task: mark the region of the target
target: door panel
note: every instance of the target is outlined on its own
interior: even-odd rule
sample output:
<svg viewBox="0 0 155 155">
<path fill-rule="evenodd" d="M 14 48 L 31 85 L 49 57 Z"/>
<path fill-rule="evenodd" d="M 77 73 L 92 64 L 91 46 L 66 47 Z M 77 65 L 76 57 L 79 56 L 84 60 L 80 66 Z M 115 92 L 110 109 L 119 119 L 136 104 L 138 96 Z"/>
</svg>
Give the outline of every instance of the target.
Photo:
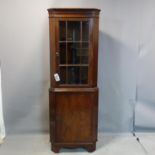
<svg viewBox="0 0 155 155">
<path fill-rule="evenodd" d="M 95 103 L 95 98 L 93 94 L 89 92 L 90 93 L 84 92 L 86 93 L 80 92 L 76 93 L 78 92 L 73 93 L 69 92 L 65 92 L 61 93 L 56 93 L 55 98 L 56 105 L 55 109 L 56 123 L 56 133 L 55 133 L 57 143 L 58 142 L 88 142 L 92 141 L 93 137 L 93 127 L 92 127 L 94 119 L 93 116 L 93 111 Z"/>
</svg>

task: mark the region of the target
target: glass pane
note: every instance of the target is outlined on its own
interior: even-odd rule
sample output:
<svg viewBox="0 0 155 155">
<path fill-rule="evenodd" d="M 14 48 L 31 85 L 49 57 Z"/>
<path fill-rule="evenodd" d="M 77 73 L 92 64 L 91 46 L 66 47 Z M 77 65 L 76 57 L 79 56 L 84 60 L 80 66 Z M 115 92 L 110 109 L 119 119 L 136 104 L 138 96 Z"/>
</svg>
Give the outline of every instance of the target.
<svg viewBox="0 0 155 155">
<path fill-rule="evenodd" d="M 59 52 L 60 64 L 66 64 L 66 43 L 59 43 Z"/>
<path fill-rule="evenodd" d="M 87 84 L 88 82 L 88 67 L 81 67 L 81 84 Z"/>
<path fill-rule="evenodd" d="M 88 56 L 89 44 L 87 43 L 82 43 L 81 54 L 81 64 L 88 64 Z"/>
<path fill-rule="evenodd" d="M 88 41 L 89 39 L 89 21 L 83 21 L 82 24 L 82 41 Z"/>
<path fill-rule="evenodd" d="M 60 82 L 61 84 L 65 84 L 66 82 L 66 67 L 60 67 Z"/>
<path fill-rule="evenodd" d="M 68 43 L 67 46 L 67 50 L 68 60 L 68 64 L 79 64 L 80 62 L 80 43 Z"/>
<path fill-rule="evenodd" d="M 60 21 L 59 24 L 59 40 L 61 41 L 65 41 L 66 39 L 66 22 L 64 21 Z"/>
<path fill-rule="evenodd" d="M 79 84 L 80 82 L 80 75 L 79 77 L 80 73 L 79 75 L 80 71 L 80 67 L 68 67 L 68 83 L 71 84 Z"/>
<path fill-rule="evenodd" d="M 68 21 L 67 24 L 68 24 L 67 31 L 67 40 L 70 41 L 80 41 L 80 21 Z"/>
<path fill-rule="evenodd" d="M 59 24 L 59 52 L 59 65 L 60 63 L 59 70 L 60 80 L 60 84 L 88 84 L 88 75 L 89 47 L 89 21 L 60 21 Z"/>
</svg>

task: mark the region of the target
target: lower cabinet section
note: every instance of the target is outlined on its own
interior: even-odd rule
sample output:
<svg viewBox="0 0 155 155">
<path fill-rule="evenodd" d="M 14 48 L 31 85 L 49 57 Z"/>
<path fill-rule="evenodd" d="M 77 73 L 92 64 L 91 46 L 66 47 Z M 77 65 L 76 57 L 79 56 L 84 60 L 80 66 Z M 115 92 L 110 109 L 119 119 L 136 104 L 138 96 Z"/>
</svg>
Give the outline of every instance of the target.
<svg viewBox="0 0 155 155">
<path fill-rule="evenodd" d="M 82 147 L 86 149 L 90 152 L 95 150 L 96 143 L 97 137 L 97 121 L 98 99 L 98 89 L 96 88 L 57 88 L 53 89 L 50 89 L 49 92 L 50 104 L 49 102 L 50 108 L 50 138 L 53 152 L 59 152 L 59 149 L 63 147 L 71 148 Z"/>
</svg>

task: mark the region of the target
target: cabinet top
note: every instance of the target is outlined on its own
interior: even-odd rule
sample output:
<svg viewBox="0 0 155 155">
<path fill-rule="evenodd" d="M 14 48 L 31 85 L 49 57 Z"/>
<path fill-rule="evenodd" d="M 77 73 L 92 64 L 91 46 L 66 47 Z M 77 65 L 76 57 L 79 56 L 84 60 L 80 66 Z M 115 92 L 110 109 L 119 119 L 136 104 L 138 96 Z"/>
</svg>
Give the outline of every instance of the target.
<svg viewBox="0 0 155 155">
<path fill-rule="evenodd" d="M 100 9 L 92 8 L 50 8 L 49 10 L 48 8 L 49 16 L 50 17 L 98 17 L 99 15 Z"/>
</svg>

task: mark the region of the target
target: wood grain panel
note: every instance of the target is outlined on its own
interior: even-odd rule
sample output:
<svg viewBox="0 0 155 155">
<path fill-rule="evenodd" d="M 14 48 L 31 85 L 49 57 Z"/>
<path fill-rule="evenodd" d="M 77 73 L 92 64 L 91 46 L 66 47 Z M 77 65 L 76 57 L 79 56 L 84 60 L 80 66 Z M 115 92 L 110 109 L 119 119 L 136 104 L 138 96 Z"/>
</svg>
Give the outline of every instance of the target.
<svg viewBox="0 0 155 155">
<path fill-rule="evenodd" d="M 56 117 L 56 138 L 57 142 L 90 142 L 92 139 L 92 115 L 93 111 L 92 106 L 94 99 L 93 95 L 90 95 L 90 93 L 57 93 L 55 97 L 56 107 L 56 113 L 55 111 Z"/>
</svg>

